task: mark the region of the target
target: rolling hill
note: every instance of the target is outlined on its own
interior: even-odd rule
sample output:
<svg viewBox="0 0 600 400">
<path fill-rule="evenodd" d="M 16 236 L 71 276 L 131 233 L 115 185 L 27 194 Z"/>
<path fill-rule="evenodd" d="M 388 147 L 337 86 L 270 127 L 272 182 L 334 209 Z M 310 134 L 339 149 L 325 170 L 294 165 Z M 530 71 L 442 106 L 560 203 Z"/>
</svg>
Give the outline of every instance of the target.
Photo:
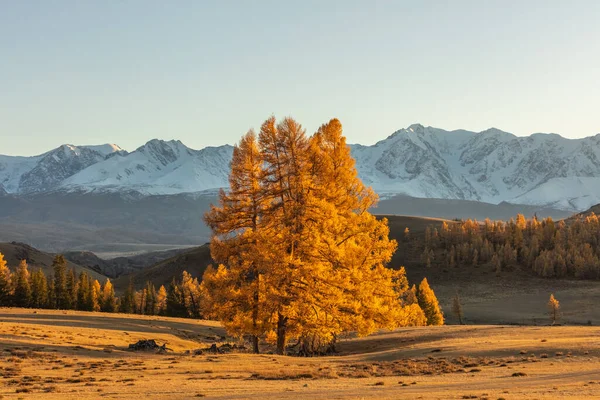
<svg viewBox="0 0 600 400">
<path fill-rule="evenodd" d="M 23 243 L 13 242 L 9 243 L 0 243 L 0 250 L 8 264 L 9 268 L 13 270 L 17 267 L 20 261 L 24 259 L 27 260 L 30 272 L 40 267 L 47 277 L 53 273 L 52 268 L 52 263 L 55 255 L 41 251 Z M 105 276 L 92 269 L 79 265 L 67 260 L 67 268 L 75 270 L 77 274 L 83 271 L 102 282 L 106 280 Z"/>
</svg>

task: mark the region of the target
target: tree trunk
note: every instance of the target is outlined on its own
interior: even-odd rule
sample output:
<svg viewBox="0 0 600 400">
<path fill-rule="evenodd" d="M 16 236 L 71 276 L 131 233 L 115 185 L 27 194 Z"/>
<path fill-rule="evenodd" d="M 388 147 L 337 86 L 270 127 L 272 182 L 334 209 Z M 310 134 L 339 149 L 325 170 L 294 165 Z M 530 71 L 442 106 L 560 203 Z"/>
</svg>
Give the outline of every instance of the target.
<svg viewBox="0 0 600 400">
<path fill-rule="evenodd" d="M 286 334 L 287 322 L 288 318 L 283 316 L 284 315 L 279 314 L 277 324 L 277 348 L 276 353 L 280 355 L 285 355 Z"/>
<path fill-rule="evenodd" d="M 259 354 L 259 339 L 257 334 L 259 310 L 259 294 L 260 276 L 256 268 L 254 268 L 254 274 L 256 281 L 256 287 L 254 292 L 252 318 L 253 327 L 254 333 L 252 337 L 253 353 Z"/>
<path fill-rule="evenodd" d="M 259 339 L 257 335 L 252 335 L 251 339 L 252 343 L 253 351 L 254 354 L 258 354 L 260 353 L 259 348 Z"/>
</svg>

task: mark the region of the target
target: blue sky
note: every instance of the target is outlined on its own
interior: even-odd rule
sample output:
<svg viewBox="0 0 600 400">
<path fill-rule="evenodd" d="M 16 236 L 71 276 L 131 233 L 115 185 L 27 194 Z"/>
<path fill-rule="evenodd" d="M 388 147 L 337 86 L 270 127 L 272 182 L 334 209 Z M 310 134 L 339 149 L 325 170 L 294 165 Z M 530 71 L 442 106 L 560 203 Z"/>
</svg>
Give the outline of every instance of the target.
<svg viewBox="0 0 600 400">
<path fill-rule="evenodd" d="M 341 119 L 349 142 L 371 144 L 415 122 L 447 129 L 483 130 L 493 126 L 522 136 L 536 132 L 555 132 L 567 137 L 581 137 L 600 133 L 600 1 L 586 1 L 334 1 L 200 1 L 0 0 L 0 154 L 33 155 L 65 143 L 82 144 L 115 143 L 131 151 L 152 138 L 179 139 L 192 148 L 236 142 L 242 134 L 271 115 L 295 117 L 311 132 L 332 116 Z"/>
</svg>

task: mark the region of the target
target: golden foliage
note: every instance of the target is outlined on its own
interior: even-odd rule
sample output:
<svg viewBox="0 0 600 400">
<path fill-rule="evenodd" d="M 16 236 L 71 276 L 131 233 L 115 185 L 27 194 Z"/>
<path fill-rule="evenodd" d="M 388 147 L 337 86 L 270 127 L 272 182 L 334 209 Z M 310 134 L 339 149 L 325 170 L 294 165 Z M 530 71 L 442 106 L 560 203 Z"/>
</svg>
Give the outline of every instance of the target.
<svg viewBox="0 0 600 400">
<path fill-rule="evenodd" d="M 427 321 L 427 325 L 443 325 L 444 321 L 444 317 L 434 292 L 430 287 L 426 278 L 425 277 L 419 285 L 418 294 L 418 301 L 420 306 L 425 314 Z"/>
<path fill-rule="evenodd" d="M 555 298 L 553 294 L 551 294 L 550 297 L 549 301 L 547 305 L 548 306 L 552 324 L 555 324 L 558 318 L 560 306 L 559 301 Z"/>
<path fill-rule="evenodd" d="M 378 220 L 367 211 L 377 203 L 377 195 L 360 181 L 338 120 L 334 119 L 323 125 L 310 139 L 300 124 L 289 117 L 278 123 L 270 117 L 261 127 L 258 137 L 250 130 L 234 149 L 230 178 L 230 190 L 221 192 L 219 206 L 212 206 L 205 218 L 214 235 L 211 242 L 211 254 L 220 265 L 205 272 L 201 287 L 203 306 L 207 316 L 219 319 L 231 334 L 241 336 L 247 334 L 254 336 L 256 352 L 258 337 L 274 340 L 281 354 L 288 339 L 297 339 L 304 350 L 311 352 L 334 342 L 339 334 L 350 331 L 365 335 L 381 328 L 391 329 L 403 325 L 423 325 L 426 317 L 417 304 L 405 304 L 402 298 L 408 287 L 404 269 L 394 271 L 386 268 L 398 244 L 388 238 L 389 231 L 386 219 Z"/>
</svg>

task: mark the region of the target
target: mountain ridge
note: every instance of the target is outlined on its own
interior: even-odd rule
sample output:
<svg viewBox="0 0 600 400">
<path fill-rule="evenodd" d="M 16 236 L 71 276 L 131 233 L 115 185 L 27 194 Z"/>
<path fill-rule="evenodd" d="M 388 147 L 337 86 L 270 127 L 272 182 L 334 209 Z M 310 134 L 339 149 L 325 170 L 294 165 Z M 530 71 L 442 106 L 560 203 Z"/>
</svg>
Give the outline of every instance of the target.
<svg viewBox="0 0 600 400">
<path fill-rule="evenodd" d="M 578 139 L 569 139 L 554 133 L 536 133 L 529 136 L 518 136 L 493 127 L 477 133 L 462 129 L 450 131 L 418 124 L 412 124 L 371 145 L 350 144 L 360 178 L 383 196 L 398 194 L 424 198 L 456 199 L 479 201 L 497 204 L 504 202 L 551 207 L 573 211 L 581 211 L 600 202 L 600 134 Z M 21 195 L 49 191 L 105 191 L 112 192 L 135 191 L 143 195 L 157 195 L 200 192 L 228 186 L 227 178 L 233 147 L 226 145 L 195 150 L 188 147 L 179 140 L 168 141 L 153 139 L 129 153 L 116 145 L 82 146 L 64 145 L 38 156 L 26 157 L 0 156 L 0 193 Z"/>
</svg>

